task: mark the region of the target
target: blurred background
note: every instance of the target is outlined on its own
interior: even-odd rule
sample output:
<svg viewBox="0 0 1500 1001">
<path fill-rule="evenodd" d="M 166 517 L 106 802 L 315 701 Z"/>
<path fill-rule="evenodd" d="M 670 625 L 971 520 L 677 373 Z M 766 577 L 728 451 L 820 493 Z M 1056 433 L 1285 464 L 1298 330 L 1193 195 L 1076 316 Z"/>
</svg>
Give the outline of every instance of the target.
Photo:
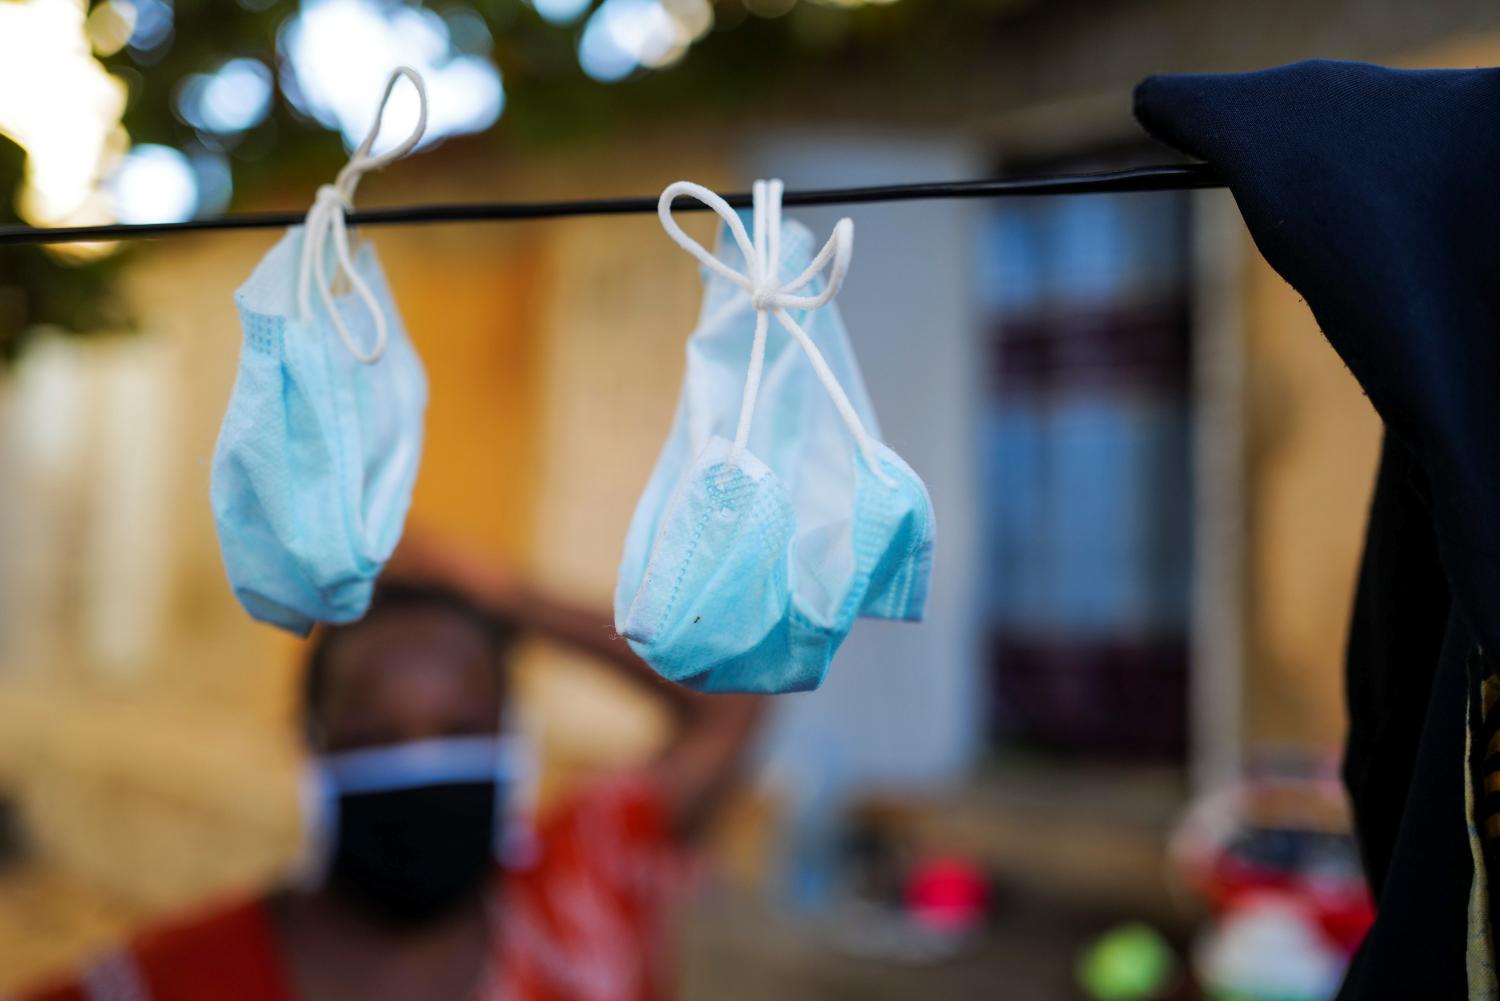
<svg viewBox="0 0 1500 1001">
<path fill-rule="evenodd" d="M 1380 429 L 1299 299 L 1259 259 L 1226 192 L 1214 192 L 858 206 L 855 266 L 839 301 L 889 442 L 927 480 L 941 527 L 927 622 L 859 624 L 819 692 L 779 699 L 759 749 L 755 784 L 730 808 L 684 938 L 686 998 L 1199 998 L 1323 999 L 1367 913 L 1336 775 L 1343 726 L 1341 650 Z M 177 220 L 235 210 L 303 208 L 362 137 L 389 69 L 408 63 L 427 77 L 433 113 L 424 150 L 361 186 L 360 205 L 646 195 L 681 177 L 733 191 L 764 175 L 804 188 L 1089 170 L 1172 160 L 1130 118 L 1130 87 L 1153 71 L 1241 71 L 1318 55 L 1423 67 L 1500 63 L 1500 7 L 1485 1 L 1112 0 L 0 0 L 0 221 L 49 225 Z M 245 617 L 225 583 L 207 499 L 209 461 L 240 348 L 231 294 L 279 234 L 243 231 L 138 243 L 0 248 L 0 992 L 66 967 L 145 922 L 271 880 L 296 849 L 298 752 L 291 715 L 300 645 Z M 433 385 L 426 452 L 411 519 L 573 600 L 607 609 L 625 525 L 669 424 L 700 289 L 696 268 L 644 217 L 396 228 L 371 232 Z M 523 653 L 524 725 L 543 746 L 548 779 L 649 754 L 663 721 L 585 661 L 538 646 Z M 401 134 L 415 110 L 398 89 L 387 130 Z M 794 212 L 820 234 L 843 212 Z"/>
</svg>

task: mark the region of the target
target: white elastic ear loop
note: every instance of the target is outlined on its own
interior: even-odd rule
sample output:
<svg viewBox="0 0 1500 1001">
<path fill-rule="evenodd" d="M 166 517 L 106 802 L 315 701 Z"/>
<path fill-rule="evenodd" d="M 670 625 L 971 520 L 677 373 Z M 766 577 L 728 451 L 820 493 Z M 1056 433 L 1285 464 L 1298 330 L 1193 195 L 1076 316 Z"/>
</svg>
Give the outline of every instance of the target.
<svg viewBox="0 0 1500 1001">
<path fill-rule="evenodd" d="M 495 821 L 495 856 L 509 868 L 529 868 L 535 861 L 540 850 L 535 829 L 535 816 L 538 794 L 538 769 L 535 752 L 528 740 L 513 734 L 501 738 L 501 749 L 496 770 L 497 803 Z"/>
<path fill-rule="evenodd" d="M 678 181 L 668 186 L 659 198 L 658 215 L 665 231 L 680 246 L 716 274 L 748 292 L 754 291 L 754 283 L 751 278 L 734 270 L 682 230 L 671 213 L 673 202 L 679 197 L 691 197 L 711 209 L 725 222 L 750 269 L 756 269 L 758 258 L 750 237 L 737 214 L 720 196 L 703 186 L 687 181 Z"/>
<path fill-rule="evenodd" d="M 352 199 L 361 177 L 369 171 L 378 170 L 415 149 L 425 131 L 428 112 L 426 88 L 421 76 L 409 67 L 398 67 L 388 79 L 370 130 L 331 185 L 322 185 L 306 218 L 298 288 L 298 302 L 304 322 L 312 319 L 311 289 L 314 279 L 329 318 L 346 349 L 361 363 L 372 364 L 382 357 L 388 342 L 387 320 L 376 296 L 356 270 L 349 245 L 345 213 L 352 209 Z M 335 275 L 341 270 L 369 311 L 376 330 L 375 340 L 369 351 L 360 349 L 336 308 L 329 276 L 324 273 L 322 265 L 326 244 L 331 236 L 335 253 Z M 369 154 L 380 132 L 386 108 L 395 86 L 403 76 L 414 85 L 418 98 L 418 117 L 412 132 L 401 143 L 377 157 Z"/>
<path fill-rule="evenodd" d="M 757 316 L 740 415 L 729 463 L 736 466 L 746 449 L 762 377 L 769 315 L 774 315 L 806 354 L 817 376 L 855 440 L 868 467 L 883 484 L 894 487 L 896 482 L 884 472 L 874 443 L 844 391 L 810 336 L 791 318 L 789 309 L 813 310 L 829 303 L 842 287 L 852 258 L 853 224 L 849 218 L 840 219 L 827 242 L 800 275 L 785 284 L 778 284 L 783 187 L 782 181 L 756 181 L 752 188 L 754 239 L 747 234 L 739 218 L 724 199 L 702 186 L 681 180 L 667 187 L 659 200 L 658 213 L 667 235 L 712 271 L 747 292 Z M 671 214 L 672 202 L 679 196 L 693 197 L 724 219 L 746 262 L 746 274 L 735 271 L 683 231 Z M 827 267 L 826 287 L 817 295 L 797 295 Z"/>
<path fill-rule="evenodd" d="M 329 778 L 317 760 L 313 759 L 304 766 L 298 784 L 300 839 L 298 850 L 289 870 L 289 877 L 293 886 L 305 891 L 316 889 L 326 881 L 333 849 L 337 836 L 338 817 L 337 798 Z"/>
<path fill-rule="evenodd" d="M 807 333 L 792 318 L 785 310 L 778 309 L 775 315 L 781 324 L 803 349 L 817 376 L 827 392 L 836 409 L 853 434 L 867 466 L 875 477 L 885 486 L 893 488 L 897 486 L 897 482 L 885 472 L 879 456 L 874 447 L 874 440 L 866 431 L 847 395 L 828 365 L 825 358 Z"/>
<path fill-rule="evenodd" d="M 523 736 L 518 712 L 508 703 L 501 712 L 495 770 L 495 782 L 497 793 L 495 824 L 495 854 L 504 866 L 514 869 L 525 869 L 534 864 L 540 852 L 535 829 L 535 816 L 539 793 L 539 767 L 535 750 L 530 740 Z"/>
<path fill-rule="evenodd" d="M 771 254 L 771 243 L 779 243 L 779 219 L 774 223 L 770 221 L 769 188 L 780 185 L 779 181 L 756 180 L 752 188 L 752 204 L 755 258 L 750 274 L 752 281 L 751 302 L 755 312 L 755 328 L 735 436 L 728 462 L 729 466 L 738 466 L 747 447 L 755 407 L 763 374 L 765 352 L 769 326 L 767 299 L 777 276 L 779 258 Z"/>
</svg>

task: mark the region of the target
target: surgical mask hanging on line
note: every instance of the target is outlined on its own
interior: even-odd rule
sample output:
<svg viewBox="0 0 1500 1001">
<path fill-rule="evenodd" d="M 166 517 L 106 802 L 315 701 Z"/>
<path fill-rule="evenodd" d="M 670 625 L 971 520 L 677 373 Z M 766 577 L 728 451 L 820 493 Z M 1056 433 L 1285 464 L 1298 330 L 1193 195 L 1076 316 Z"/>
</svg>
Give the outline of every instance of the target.
<svg viewBox="0 0 1500 1001">
<path fill-rule="evenodd" d="M 708 691 L 784 692 L 816 688 L 857 616 L 919 620 L 925 606 L 935 531 L 930 499 L 919 477 L 879 439 L 878 425 L 833 298 L 848 272 L 852 253 L 853 223 L 843 219 L 817 254 L 810 233 L 795 222 L 782 226 L 780 181 L 755 183 L 752 234 L 725 201 L 699 185 L 679 181 L 663 191 L 658 212 L 668 234 L 704 265 L 706 285 L 699 321 L 688 341 L 686 373 L 673 426 L 634 515 L 626 539 L 615 594 L 616 627 L 645 660 L 670 680 Z M 671 214 L 672 203 L 681 195 L 698 199 L 723 220 L 717 253 L 711 253 L 682 231 Z"/>
<path fill-rule="evenodd" d="M 353 251 L 345 219 L 361 177 L 409 153 L 420 142 L 427 118 L 426 88 L 417 72 L 401 67 L 389 77 L 370 131 L 332 184 L 321 186 L 303 225 L 289 229 L 235 296 L 244 334 L 237 379 L 221 428 L 212 466 L 211 500 L 225 567 L 237 598 L 253 617 L 304 636 L 316 622 L 343 623 L 360 618 L 369 606 L 375 579 L 400 539 L 419 464 L 428 391 L 423 366 L 407 336 L 371 244 Z M 390 151 L 371 155 L 391 93 L 403 77 L 416 89 L 420 113 L 411 133 Z M 334 294 L 340 279 L 350 287 L 347 295 Z"/>
</svg>

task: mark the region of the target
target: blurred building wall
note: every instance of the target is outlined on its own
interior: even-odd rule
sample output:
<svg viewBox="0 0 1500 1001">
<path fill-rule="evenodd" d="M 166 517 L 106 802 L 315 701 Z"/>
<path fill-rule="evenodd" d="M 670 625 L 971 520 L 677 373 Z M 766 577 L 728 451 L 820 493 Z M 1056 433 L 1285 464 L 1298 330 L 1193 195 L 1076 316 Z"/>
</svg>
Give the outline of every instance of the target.
<svg viewBox="0 0 1500 1001">
<path fill-rule="evenodd" d="M 12 984 L 107 943 L 128 921 L 260 879 L 290 853 L 295 837 L 293 747 L 284 711 L 290 690 L 289 644 L 247 622 L 224 582 L 206 498 L 209 462 L 239 343 L 228 289 L 253 266 L 263 244 L 191 238 L 144 254 L 130 274 L 145 334 L 38 342 L 0 385 L 8 504 L 0 505 L 1 534 L 15 546 L 0 572 L 6 615 L 0 662 L 0 783 L 21 805 L 35 867 L 31 887 L 8 880 L 0 891 L 0 970 Z"/>
<path fill-rule="evenodd" d="M 1249 747 L 1288 743 L 1316 752 L 1333 753 L 1344 732 L 1343 653 L 1368 503 L 1379 450 L 1380 422 L 1357 384 L 1323 337 L 1301 298 L 1256 255 L 1250 255 L 1245 276 L 1248 493 L 1247 676 L 1244 683 L 1244 726 Z"/>
<path fill-rule="evenodd" d="M 1500 8 L 1489 0 L 1321 0 L 1315 4 L 1300 0 L 1163 0 L 1103 5 L 1085 0 L 1049 0 L 1037 3 L 989 42 L 988 59 L 979 67 L 967 67 L 969 86 L 942 94 L 941 110 L 972 120 L 1007 119 L 1041 138 L 1067 131 L 1112 131 L 1127 125 L 1128 93 L 1139 80 L 1152 73 L 1218 73 L 1254 70 L 1311 58 L 1359 60 L 1390 64 L 1471 66 L 1492 64 L 1485 38 L 1500 31 Z M 921 116 L 927 95 L 903 95 L 902 109 Z M 1470 48 L 1470 59 L 1455 52 L 1460 42 Z"/>
<path fill-rule="evenodd" d="M 301 643 L 250 621 L 234 602 L 223 573 L 207 497 L 212 448 L 235 371 L 240 336 L 231 296 L 278 233 L 184 238 L 138 249 L 125 278 L 142 330 L 115 338 L 43 340 L 0 385 L 0 477 L 16 500 L 0 507 L 0 596 L 7 628 L 0 640 L 0 789 L 19 799 L 44 882 L 0 883 L 0 990 L 102 945 L 136 922 L 273 880 L 298 848 L 294 711 Z M 696 311 L 697 271 L 648 218 L 558 224 L 403 228 L 372 233 L 432 386 L 424 461 L 410 521 L 529 574 L 566 597 L 606 609 L 620 540 L 638 489 L 633 473 L 649 469 L 676 396 L 682 340 Z M 673 158 L 648 144 L 643 150 L 580 161 L 571 150 L 511 172 L 463 156 L 418 160 L 366 184 L 361 203 L 470 198 L 530 198 L 657 189 L 666 181 L 659 162 L 715 185 L 726 175 L 711 149 Z M 526 716 L 558 762 L 625 760 L 649 750 L 661 722 L 632 692 L 599 683 L 595 670 L 540 648 L 524 653 Z M 307 192 L 287 192 L 275 202 L 295 205 Z"/>
<path fill-rule="evenodd" d="M 974 213 L 961 201 L 795 211 L 821 241 L 842 215 L 856 217 L 853 264 L 838 303 L 886 440 L 925 479 L 939 527 L 927 617 L 920 625 L 864 620 L 856 624 L 819 691 L 780 700 L 765 752 L 782 778 L 833 802 L 865 788 L 954 782 L 984 743 L 974 575 L 982 571 L 976 550 L 975 438 L 980 346 L 972 257 L 975 244 Z M 799 129 L 752 136 L 743 147 L 742 176 L 779 176 L 792 188 L 812 188 L 894 183 L 904 178 L 959 179 L 983 175 L 988 161 L 969 137 L 947 133 Z"/>
</svg>

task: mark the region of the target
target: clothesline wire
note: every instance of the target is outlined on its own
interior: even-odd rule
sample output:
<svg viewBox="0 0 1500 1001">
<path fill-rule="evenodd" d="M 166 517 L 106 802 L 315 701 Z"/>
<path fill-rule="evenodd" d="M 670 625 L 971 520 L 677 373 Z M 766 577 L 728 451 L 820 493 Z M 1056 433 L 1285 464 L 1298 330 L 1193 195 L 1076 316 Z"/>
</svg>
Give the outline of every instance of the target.
<svg viewBox="0 0 1500 1001">
<path fill-rule="evenodd" d="M 1222 187 L 1226 183 L 1207 163 L 1144 166 L 1111 171 L 1013 178 L 789 191 L 782 198 L 784 206 L 851 205 L 902 201 L 1184 190 Z M 347 213 L 349 225 L 396 225 L 525 220 L 552 218 L 657 213 L 657 197 L 653 196 L 524 203 L 447 203 L 368 209 Z M 18 225 L 0 226 L 0 245 L 37 244 L 144 239 L 181 233 L 288 227 L 302 222 L 307 212 L 303 211 L 239 213 L 167 223 L 121 224 L 45 228 Z M 725 194 L 724 199 L 736 209 L 751 206 L 751 193 Z M 678 211 L 702 211 L 705 206 L 685 201 Z"/>
</svg>

